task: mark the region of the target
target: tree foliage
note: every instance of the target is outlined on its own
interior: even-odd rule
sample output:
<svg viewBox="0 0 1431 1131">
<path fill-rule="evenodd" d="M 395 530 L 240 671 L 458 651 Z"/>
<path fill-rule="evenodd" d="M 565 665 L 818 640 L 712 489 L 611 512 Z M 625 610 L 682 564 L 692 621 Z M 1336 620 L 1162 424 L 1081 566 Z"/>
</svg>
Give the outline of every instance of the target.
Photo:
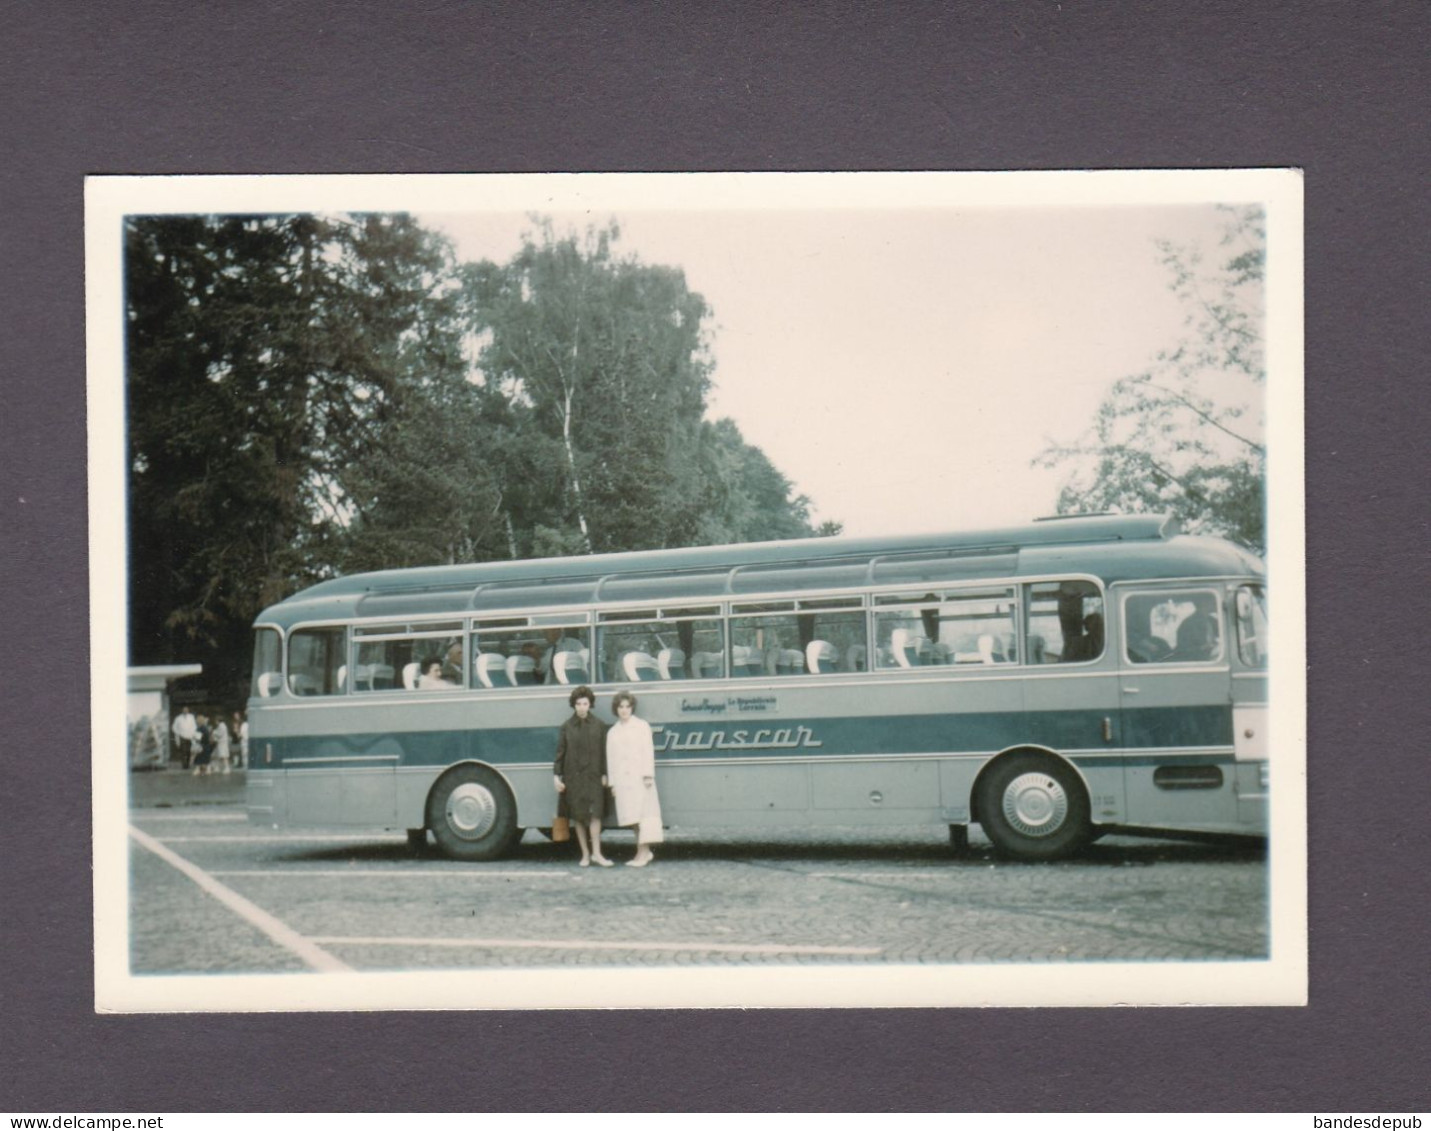
<svg viewBox="0 0 1431 1131">
<path fill-rule="evenodd" d="M 126 230 L 130 651 L 135 664 L 199 659 L 215 687 L 241 686 L 252 618 L 263 607 L 324 576 L 367 569 L 811 535 L 808 503 L 731 422 L 704 419 L 712 367 L 705 328 L 710 311 L 679 270 L 618 255 L 616 226 L 563 235 L 541 222 L 509 263 L 456 264 L 448 244 L 403 215 L 321 216 L 134 217 Z"/>
<path fill-rule="evenodd" d="M 686 544 L 692 539 L 693 454 L 699 438 L 711 366 L 703 339 L 704 299 L 687 289 L 682 271 L 616 256 L 613 247 L 620 234 L 614 226 L 562 237 L 544 223 L 508 265 L 479 264 L 469 272 L 471 329 L 485 342 L 478 361 L 486 383 L 527 417 L 548 456 L 538 473 L 561 485 L 564 499 L 557 511 L 529 515 L 547 527 L 567 531 L 564 540 L 589 552 Z"/>
<path fill-rule="evenodd" d="M 1113 510 L 1128 512 L 1169 511 L 1181 519 L 1186 530 L 1224 536 L 1260 552 L 1265 552 L 1265 453 L 1263 293 L 1265 230 L 1263 210 L 1253 206 L 1226 211 L 1220 244 L 1211 264 L 1200 246 L 1158 242 L 1159 261 L 1169 274 L 1169 285 L 1185 311 L 1184 332 L 1143 371 L 1117 379 L 1099 407 L 1090 430 L 1072 444 L 1050 444 L 1035 460 L 1040 466 L 1074 466 L 1057 502 L 1059 513 Z"/>
</svg>

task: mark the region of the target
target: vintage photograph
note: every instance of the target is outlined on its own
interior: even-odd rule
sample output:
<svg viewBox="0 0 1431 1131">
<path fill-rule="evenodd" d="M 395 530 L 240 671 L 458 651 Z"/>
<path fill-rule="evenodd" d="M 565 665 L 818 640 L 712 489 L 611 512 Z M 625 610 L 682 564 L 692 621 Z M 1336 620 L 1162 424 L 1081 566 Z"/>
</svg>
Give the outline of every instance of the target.
<svg viewBox="0 0 1431 1131">
<path fill-rule="evenodd" d="M 1302 184 L 1295 170 L 1072 173 L 574 174 L 368 177 L 96 177 L 87 182 L 96 1002 L 99 1011 L 1305 1003 L 1306 999 L 1305 669 L 1302 459 Z"/>
</svg>

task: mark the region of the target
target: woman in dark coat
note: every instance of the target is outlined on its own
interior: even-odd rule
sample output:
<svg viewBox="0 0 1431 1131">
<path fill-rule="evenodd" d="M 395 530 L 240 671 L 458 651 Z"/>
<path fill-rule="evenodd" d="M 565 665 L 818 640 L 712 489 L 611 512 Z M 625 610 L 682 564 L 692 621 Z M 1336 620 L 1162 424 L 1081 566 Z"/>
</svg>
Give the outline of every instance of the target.
<svg viewBox="0 0 1431 1131">
<path fill-rule="evenodd" d="M 575 713 L 561 726 L 554 766 L 555 786 L 576 834 L 581 853 L 580 866 L 587 867 L 594 860 L 600 867 L 610 867 L 613 863 L 601 853 L 600 834 L 604 812 L 604 788 L 607 783 L 606 748 L 606 724 L 591 714 L 596 699 L 590 687 L 580 686 L 571 691 L 569 702 Z"/>
</svg>

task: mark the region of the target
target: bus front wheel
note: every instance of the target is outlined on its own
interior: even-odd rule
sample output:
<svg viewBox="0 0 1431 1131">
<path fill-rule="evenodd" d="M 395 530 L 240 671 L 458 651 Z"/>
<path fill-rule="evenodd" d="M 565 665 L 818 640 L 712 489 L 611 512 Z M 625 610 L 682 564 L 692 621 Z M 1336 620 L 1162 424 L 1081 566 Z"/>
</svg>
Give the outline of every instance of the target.
<svg viewBox="0 0 1431 1131">
<path fill-rule="evenodd" d="M 482 766 L 466 765 L 454 768 L 440 779 L 428 797 L 427 822 L 441 851 L 450 858 L 469 861 L 485 861 L 497 859 L 509 853 L 522 833 L 517 826 L 515 805 L 506 784 L 495 772 Z"/>
<path fill-rule="evenodd" d="M 1011 755 L 995 763 L 980 782 L 978 803 L 981 826 L 997 850 L 1008 856 L 1029 860 L 1055 860 L 1069 855 L 1086 845 L 1091 830 L 1089 801 L 1081 781 L 1073 770 L 1058 759 L 1033 753 Z"/>
</svg>

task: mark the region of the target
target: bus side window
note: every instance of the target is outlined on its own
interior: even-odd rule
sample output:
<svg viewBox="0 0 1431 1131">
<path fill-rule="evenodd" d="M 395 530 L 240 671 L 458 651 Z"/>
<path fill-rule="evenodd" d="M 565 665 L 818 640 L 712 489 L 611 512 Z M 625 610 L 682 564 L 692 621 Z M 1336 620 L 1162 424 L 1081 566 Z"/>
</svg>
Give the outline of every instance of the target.
<svg viewBox="0 0 1431 1131">
<path fill-rule="evenodd" d="M 1268 636 L 1268 625 L 1266 595 L 1262 586 L 1242 586 L 1237 592 L 1235 599 L 1239 652 L 1242 662 L 1249 667 L 1266 668 L 1268 660 L 1267 644 Z"/>
<path fill-rule="evenodd" d="M 1132 663 L 1193 663 L 1213 661 L 1220 658 L 1222 651 L 1217 594 L 1211 591 L 1174 591 L 1131 595 L 1125 599 L 1124 614 L 1127 655 Z"/>
<path fill-rule="evenodd" d="M 715 678 L 721 676 L 724 645 L 721 621 L 712 615 L 713 607 L 652 609 L 639 619 L 618 619 L 622 614 L 616 614 L 600 627 L 598 638 L 602 680 L 610 682 L 678 682 L 694 679 Z"/>
<path fill-rule="evenodd" d="M 255 637 L 251 695 L 259 697 L 271 697 L 277 693 L 281 685 L 281 639 L 278 631 L 272 628 L 261 627 L 256 630 Z"/>
<path fill-rule="evenodd" d="M 1076 663 L 1096 661 L 1103 655 L 1105 647 L 1105 622 L 1102 597 L 1094 583 L 1079 579 L 1028 585 L 1026 633 L 1028 662 L 1034 664 Z"/>
<path fill-rule="evenodd" d="M 586 682 L 589 677 L 589 630 L 584 626 L 546 626 L 491 630 L 484 628 L 473 634 L 469 646 L 474 662 L 471 686 L 478 688 L 522 687 Z"/>
<path fill-rule="evenodd" d="M 1014 588 L 978 590 L 957 590 L 913 596 L 876 597 L 877 610 L 875 621 L 878 664 L 883 669 L 960 665 L 998 665 L 1018 662 Z"/>
<path fill-rule="evenodd" d="M 289 689 L 292 694 L 303 696 L 316 696 L 340 694 L 345 690 L 340 684 L 339 673 L 346 665 L 347 641 L 347 629 L 340 627 L 297 630 L 290 635 L 288 673 Z"/>
</svg>

